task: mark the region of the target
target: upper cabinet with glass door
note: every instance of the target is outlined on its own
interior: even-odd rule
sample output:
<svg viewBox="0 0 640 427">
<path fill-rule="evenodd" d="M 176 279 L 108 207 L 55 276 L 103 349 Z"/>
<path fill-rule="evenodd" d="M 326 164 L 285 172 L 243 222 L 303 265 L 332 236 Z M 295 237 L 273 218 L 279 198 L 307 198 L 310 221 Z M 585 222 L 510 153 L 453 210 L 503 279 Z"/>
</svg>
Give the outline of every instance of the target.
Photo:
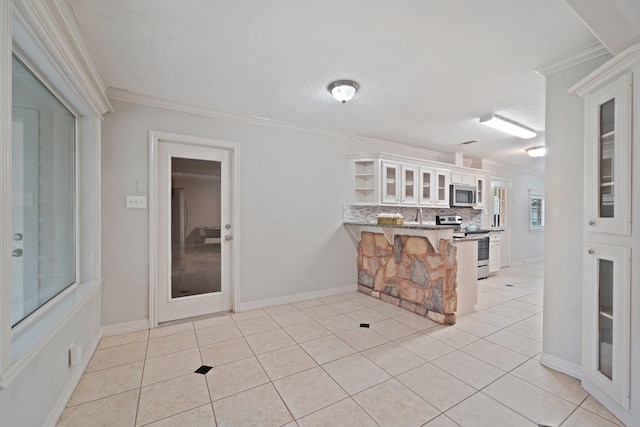
<svg viewBox="0 0 640 427">
<path fill-rule="evenodd" d="M 628 235 L 631 233 L 631 91 L 631 75 L 625 75 L 612 82 L 586 97 L 586 112 L 587 128 L 585 156 L 585 186 L 585 209 L 587 225 L 587 231 Z"/>
</svg>

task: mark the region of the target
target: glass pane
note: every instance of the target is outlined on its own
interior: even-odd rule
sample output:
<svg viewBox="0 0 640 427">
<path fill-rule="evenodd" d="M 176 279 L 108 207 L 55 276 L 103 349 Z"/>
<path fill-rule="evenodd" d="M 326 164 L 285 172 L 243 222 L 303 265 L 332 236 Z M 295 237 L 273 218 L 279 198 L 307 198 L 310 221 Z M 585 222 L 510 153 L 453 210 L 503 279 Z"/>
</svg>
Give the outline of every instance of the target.
<svg viewBox="0 0 640 427">
<path fill-rule="evenodd" d="M 386 170 L 386 194 L 391 197 L 395 197 L 396 195 L 396 184 L 395 177 L 396 171 L 395 169 L 391 167 L 387 167 Z"/>
<path fill-rule="evenodd" d="M 409 198 L 413 198 L 414 196 L 414 189 L 413 185 L 414 181 L 414 172 L 410 170 L 406 170 L 408 171 L 405 171 L 405 179 L 406 197 Z"/>
<path fill-rule="evenodd" d="M 445 192 L 446 190 L 445 185 L 446 179 L 445 175 L 439 174 L 437 175 L 438 181 L 438 200 L 441 201 L 445 200 Z"/>
<path fill-rule="evenodd" d="M 614 217 L 614 178 L 613 174 L 614 168 L 614 156 L 615 134 L 614 124 L 615 98 L 600 106 L 600 129 L 599 188 L 599 203 L 600 217 L 605 218 L 610 218 Z"/>
<path fill-rule="evenodd" d="M 431 174 L 427 172 L 426 171 L 423 175 L 422 198 L 426 200 L 430 200 L 431 198 L 431 186 L 430 188 L 431 180 Z"/>
<path fill-rule="evenodd" d="M 171 212 L 172 270 L 171 293 L 173 298 L 204 294 L 221 291 L 221 162 L 214 161 L 180 158 L 171 158 L 172 185 L 171 192 Z"/>
<path fill-rule="evenodd" d="M 11 325 L 16 325 L 76 281 L 75 213 L 75 117 L 14 55 L 12 66 L 12 196 L 12 257 L 11 262 L 12 278 Z"/>
<path fill-rule="evenodd" d="M 598 277 L 599 299 L 599 370 L 605 375 L 611 379 L 612 377 L 612 348 L 613 344 L 612 340 L 613 328 L 613 261 L 609 260 L 599 259 L 598 262 L 599 279 Z"/>
</svg>

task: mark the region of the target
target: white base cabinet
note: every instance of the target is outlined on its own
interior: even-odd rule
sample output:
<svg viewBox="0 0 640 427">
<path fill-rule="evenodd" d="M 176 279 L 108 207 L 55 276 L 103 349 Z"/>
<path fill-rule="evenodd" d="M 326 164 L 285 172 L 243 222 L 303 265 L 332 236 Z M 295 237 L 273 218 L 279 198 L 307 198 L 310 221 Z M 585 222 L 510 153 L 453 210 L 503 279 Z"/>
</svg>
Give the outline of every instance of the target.
<svg viewBox="0 0 640 427">
<path fill-rule="evenodd" d="M 489 256 L 489 273 L 495 273 L 500 270 L 501 262 L 501 247 L 500 249 L 501 241 L 501 236 L 496 233 L 490 233 Z"/>
<path fill-rule="evenodd" d="M 640 334 L 637 329 L 640 310 L 640 296 L 636 285 L 640 284 L 640 234 L 637 229 L 640 222 L 640 174 L 634 173 L 640 170 L 640 63 L 640 43 L 620 53 L 575 85 L 570 91 L 584 98 L 585 113 L 584 204 L 584 249 L 582 287 L 583 296 L 582 343 L 582 386 L 595 398 L 627 425 L 640 426 Z"/>
</svg>

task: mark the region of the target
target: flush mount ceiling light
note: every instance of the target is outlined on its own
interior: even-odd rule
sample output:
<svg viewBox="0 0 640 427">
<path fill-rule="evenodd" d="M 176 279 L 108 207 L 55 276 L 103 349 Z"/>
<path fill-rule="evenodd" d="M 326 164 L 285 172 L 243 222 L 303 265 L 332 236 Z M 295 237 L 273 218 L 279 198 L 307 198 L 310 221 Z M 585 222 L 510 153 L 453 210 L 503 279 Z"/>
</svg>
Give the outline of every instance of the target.
<svg viewBox="0 0 640 427">
<path fill-rule="evenodd" d="M 495 114 L 489 114 L 479 118 L 480 123 L 481 123 L 510 134 L 525 139 L 529 139 L 534 137 L 538 134 L 531 129 L 530 129 L 525 126 L 513 121 Z"/>
<path fill-rule="evenodd" d="M 545 156 L 546 152 L 546 147 L 544 146 L 538 146 L 534 147 L 530 147 L 525 149 L 525 150 L 530 157 L 541 157 Z"/>
<path fill-rule="evenodd" d="M 353 81 L 349 80 L 339 80 L 332 83 L 328 86 L 328 91 L 333 95 L 335 99 L 343 103 L 352 99 L 359 87 L 357 83 Z"/>
</svg>

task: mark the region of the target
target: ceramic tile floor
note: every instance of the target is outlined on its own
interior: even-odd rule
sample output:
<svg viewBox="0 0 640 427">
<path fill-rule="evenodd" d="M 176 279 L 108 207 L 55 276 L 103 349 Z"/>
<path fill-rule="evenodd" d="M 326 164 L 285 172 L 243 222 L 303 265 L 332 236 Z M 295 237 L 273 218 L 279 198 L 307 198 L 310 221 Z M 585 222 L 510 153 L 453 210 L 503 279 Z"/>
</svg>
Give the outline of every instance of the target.
<svg viewBox="0 0 640 427">
<path fill-rule="evenodd" d="M 541 425 L 571 427 L 623 425 L 579 386 L 579 381 L 539 365 L 542 335 L 542 264 L 531 264 L 503 269 L 499 275 L 479 282 L 479 311 L 460 318 L 455 326 L 445 327 L 357 292 L 252 311 L 214 317 L 154 329 L 103 338 L 59 421 L 58 426 L 350 426 L 534 426 Z M 193 373 L 203 364 L 213 367 L 207 374 Z M 361 328 L 359 323 L 369 323 L 371 328 Z"/>
</svg>

